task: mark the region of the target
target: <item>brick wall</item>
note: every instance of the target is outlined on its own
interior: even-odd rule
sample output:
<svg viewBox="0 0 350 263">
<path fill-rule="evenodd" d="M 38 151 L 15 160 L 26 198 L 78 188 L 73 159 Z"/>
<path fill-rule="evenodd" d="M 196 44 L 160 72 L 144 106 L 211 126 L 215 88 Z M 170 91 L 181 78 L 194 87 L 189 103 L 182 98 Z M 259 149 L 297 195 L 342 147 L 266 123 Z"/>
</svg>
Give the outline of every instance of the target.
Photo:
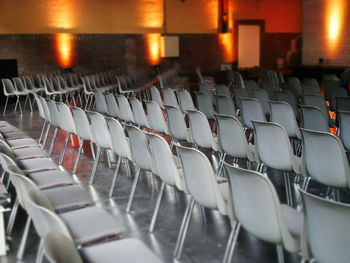
<svg viewBox="0 0 350 263">
<path fill-rule="evenodd" d="M 113 68 L 117 68 L 123 71 L 129 67 L 142 67 L 147 64 L 146 59 L 146 51 L 144 38 L 140 35 L 132 34 L 93 34 L 89 35 L 77 35 L 74 37 L 76 43 L 74 49 L 76 59 L 75 62 L 76 68 L 82 70 L 89 72 L 95 72 Z M 38 34 L 34 35 L 0 35 L 0 59 L 17 59 L 19 75 L 26 75 L 52 71 L 58 68 L 52 35 L 48 34 Z M 199 66 L 205 71 L 212 71 L 219 70 L 221 64 L 225 63 L 223 48 L 219 42 L 217 34 L 182 34 L 180 37 L 180 58 L 164 59 L 161 64 L 162 69 L 170 66 L 174 63 L 180 63 L 183 71 L 188 72 L 193 72 L 195 67 Z M 287 59 L 287 54 L 291 47 L 291 40 L 297 38 L 299 34 L 293 33 L 267 33 L 262 36 L 261 47 L 261 66 L 270 67 L 275 67 L 277 62 L 278 57 Z"/>
</svg>

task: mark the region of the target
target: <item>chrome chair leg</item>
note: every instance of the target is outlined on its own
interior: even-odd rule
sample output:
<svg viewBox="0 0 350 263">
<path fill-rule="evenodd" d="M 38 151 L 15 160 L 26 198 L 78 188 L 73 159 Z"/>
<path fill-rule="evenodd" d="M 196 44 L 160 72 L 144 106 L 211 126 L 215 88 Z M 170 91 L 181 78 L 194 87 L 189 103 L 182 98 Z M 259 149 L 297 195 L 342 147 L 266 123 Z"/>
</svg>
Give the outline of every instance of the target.
<svg viewBox="0 0 350 263">
<path fill-rule="evenodd" d="M 128 214 L 131 210 L 131 207 L 132 205 L 135 192 L 137 185 L 141 170 L 139 167 L 138 170 L 136 172 L 132 187 L 129 197 L 128 203 L 127 206 L 126 211 Z"/>
<path fill-rule="evenodd" d="M 97 168 L 99 160 L 101 155 L 102 149 L 100 146 L 98 146 L 97 153 L 93 167 L 90 177 L 89 184 L 92 185 L 93 183 Z"/>
<path fill-rule="evenodd" d="M 49 152 L 49 156 L 53 155 L 52 154 L 55 143 L 57 136 L 58 132 L 58 128 L 56 127 L 54 131 L 54 134 L 50 145 Z"/>
<path fill-rule="evenodd" d="M 19 205 L 19 200 L 17 197 L 13 206 L 9 220 L 7 225 L 6 234 L 8 236 L 10 236 L 12 233 L 13 228 L 17 213 Z"/>
<path fill-rule="evenodd" d="M 24 253 L 28 236 L 29 231 L 31 223 L 31 218 L 28 216 L 25 226 L 22 236 L 21 240 L 20 245 L 17 252 L 17 259 L 21 261 L 23 258 Z"/>
<path fill-rule="evenodd" d="M 3 114 L 4 115 L 6 115 L 6 111 L 8 103 L 9 97 L 10 96 L 6 96 L 6 100 L 4 109 Z"/>
<path fill-rule="evenodd" d="M 120 167 L 122 159 L 123 158 L 119 157 L 115 171 L 113 176 L 113 180 L 111 185 L 109 193 L 109 197 L 112 197 L 113 193 L 113 192 L 115 185 L 118 175 L 118 174 Z"/>
<path fill-rule="evenodd" d="M 81 153 L 83 148 L 84 140 L 82 139 L 80 143 L 80 144 L 78 152 L 74 165 L 73 169 L 72 174 L 76 174 L 76 172 L 78 165 Z"/>
<path fill-rule="evenodd" d="M 64 161 L 64 156 L 67 148 L 70 136 L 70 135 L 71 134 L 67 133 L 65 140 L 63 149 L 61 153 L 60 159 L 58 163 L 60 165 L 62 165 L 63 159 Z"/>
<path fill-rule="evenodd" d="M 165 184 L 166 183 L 162 182 L 160 190 L 158 194 L 158 195 L 154 210 L 151 220 L 151 222 L 149 228 L 149 232 L 153 232 L 154 230 L 154 229 L 158 214 L 161 202 L 165 188 Z"/>
</svg>

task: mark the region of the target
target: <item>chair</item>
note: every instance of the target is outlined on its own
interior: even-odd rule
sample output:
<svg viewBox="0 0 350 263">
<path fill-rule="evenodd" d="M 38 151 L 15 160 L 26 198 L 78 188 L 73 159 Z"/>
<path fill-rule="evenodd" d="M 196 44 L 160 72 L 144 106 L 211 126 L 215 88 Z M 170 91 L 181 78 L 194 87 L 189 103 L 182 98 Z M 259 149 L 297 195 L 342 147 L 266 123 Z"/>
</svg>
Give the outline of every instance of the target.
<svg viewBox="0 0 350 263">
<path fill-rule="evenodd" d="M 159 104 L 153 101 L 145 101 L 148 117 L 149 122 L 149 126 L 156 132 L 157 132 L 165 134 L 169 134 L 168 128 L 166 123 L 164 119 L 163 113 Z"/>
<path fill-rule="evenodd" d="M 137 168 L 134 179 L 127 206 L 126 211 L 128 214 L 131 210 L 135 192 L 139 178 L 141 170 L 148 172 L 152 172 L 153 174 L 153 169 L 151 153 L 148 144 L 147 140 L 144 133 L 138 128 L 134 126 L 130 125 L 125 125 L 129 138 L 130 145 L 132 156 L 132 158 L 136 164 Z"/>
<path fill-rule="evenodd" d="M 147 128 L 151 128 L 151 126 L 148 118 L 145 112 L 142 104 L 138 99 L 134 98 L 130 98 L 130 102 L 134 120 L 134 123 L 140 127 Z"/>
<path fill-rule="evenodd" d="M 31 112 L 33 112 L 32 104 L 31 102 L 30 95 L 31 93 L 27 88 L 25 84 L 21 78 L 17 77 L 13 78 L 12 78 L 15 88 L 19 93 L 19 95 L 23 95 L 26 96 L 25 104 L 24 105 L 24 109 L 26 105 L 28 100 L 29 100 L 29 104 Z"/>
<path fill-rule="evenodd" d="M 162 109 L 164 108 L 163 105 L 162 99 L 159 91 L 155 86 L 151 86 L 150 89 L 152 101 L 156 102 Z"/>
<path fill-rule="evenodd" d="M 278 196 L 274 187 L 268 178 L 261 174 L 256 172 L 243 169 L 225 163 L 225 168 L 228 174 L 230 189 L 230 196 L 232 199 L 233 211 L 239 224 L 246 230 L 258 238 L 265 241 L 276 245 L 277 249 L 278 262 L 284 263 L 283 248 L 290 252 L 298 252 L 300 248 L 300 244 L 299 240 L 302 232 L 302 215 L 294 209 L 280 203 Z M 255 216 L 259 213 L 259 219 Z"/>
<path fill-rule="evenodd" d="M 216 95 L 227 96 L 227 97 L 231 97 L 231 93 L 229 87 L 225 85 L 220 84 L 216 84 Z"/>
<path fill-rule="evenodd" d="M 348 97 L 348 94 L 346 89 L 341 87 L 336 87 L 338 88 L 334 88 L 330 89 L 330 108 L 332 111 L 336 111 L 337 107 L 337 102 L 336 98 L 339 97 Z"/>
<path fill-rule="evenodd" d="M 342 143 L 338 137 L 329 133 L 315 131 L 303 129 L 301 129 L 303 140 L 303 158 L 307 175 L 311 176 L 316 181 L 328 186 L 346 189 L 350 189 L 350 172 L 349 163 L 346 156 L 345 150 Z"/>
<path fill-rule="evenodd" d="M 266 122 L 266 117 L 263 111 L 261 104 L 257 99 L 247 98 L 242 98 L 240 99 L 241 107 L 241 113 L 243 122 L 245 127 L 249 129 L 254 129 L 252 122 L 253 120 L 256 121 L 261 121 Z"/>
<path fill-rule="evenodd" d="M 260 102 L 263 109 L 263 111 L 266 116 L 269 116 L 270 114 L 269 100 L 269 96 L 266 90 L 262 89 L 256 89 L 252 91 L 254 92 L 253 93 L 255 98 L 256 99 Z"/>
<path fill-rule="evenodd" d="M 289 138 L 301 140 L 301 135 L 296 119 L 294 112 L 290 104 L 289 104 L 285 102 L 276 102 L 270 101 L 269 104 L 271 110 L 270 121 L 278 124 L 285 129 Z"/>
<path fill-rule="evenodd" d="M 350 112 L 340 111 L 338 112 L 339 124 L 340 132 L 339 136 L 347 152 L 350 152 Z"/>
<path fill-rule="evenodd" d="M 190 144 L 192 142 L 189 128 L 187 126 L 184 118 L 182 113 L 181 113 L 180 109 L 174 106 L 167 105 L 165 104 L 164 106 L 167 112 L 169 133 L 172 137 L 174 139 L 177 141 L 186 141 Z"/>
<path fill-rule="evenodd" d="M 323 112 L 318 108 L 312 106 L 300 105 L 301 110 L 302 114 L 302 120 L 303 128 L 305 129 L 324 132 L 329 132 L 329 128 L 327 119 L 325 117 Z"/>
<path fill-rule="evenodd" d="M 61 126 L 61 118 L 59 113 L 58 108 L 55 102 L 55 101 L 48 99 L 46 101 L 48 108 L 50 116 L 51 123 L 50 123 L 55 129 L 54 128 L 54 133 L 50 146 L 49 150 L 49 154 L 51 157 L 53 150 L 55 144 L 59 129 L 63 129 Z M 43 147 L 45 146 L 44 144 Z"/>
<path fill-rule="evenodd" d="M 107 105 L 108 115 L 113 117 L 115 118 L 119 118 L 120 113 L 119 112 L 119 107 L 117 103 L 117 101 L 115 97 L 112 93 L 106 93 L 105 96 L 106 101 Z"/>
<path fill-rule="evenodd" d="M 103 114 L 108 114 L 108 107 L 106 101 L 105 95 L 101 92 L 99 91 L 95 91 L 94 94 L 96 105 L 96 111 Z"/>
<path fill-rule="evenodd" d="M 83 258 L 90 262 L 97 262 L 101 261 L 105 263 L 118 263 L 133 262 L 156 263 L 162 262 L 157 256 L 140 241 L 138 239 L 130 238 L 119 240 L 82 248 L 82 252 Z M 50 263 L 81 263 L 83 262 L 72 241 L 69 237 L 59 232 L 50 231 L 45 237 L 44 242 L 44 254 Z M 137 253 L 133 252 L 137 251 Z"/>
<path fill-rule="evenodd" d="M 304 95 L 303 97 L 304 105 L 309 106 L 315 107 L 319 109 L 323 112 L 324 116 L 330 125 L 332 124 L 332 122 L 329 115 L 327 105 L 326 107 L 326 102 L 323 96 L 319 95 Z"/>
<path fill-rule="evenodd" d="M 162 91 L 164 100 L 164 104 L 171 106 L 178 107 L 178 108 L 180 107 L 177 100 L 176 96 L 175 91 L 169 88 L 166 88 L 162 89 Z"/>
<path fill-rule="evenodd" d="M 274 169 L 279 170 L 284 172 L 284 176 L 287 200 L 288 205 L 293 206 L 293 201 L 292 188 L 290 182 L 290 177 L 289 173 L 293 173 L 297 175 L 301 175 L 301 159 L 295 155 L 292 150 L 288 135 L 286 131 L 283 127 L 276 123 L 268 122 L 263 122 L 253 121 L 254 129 L 254 133 L 256 152 L 256 158 L 259 164 L 267 166 Z M 260 171 L 263 170 L 261 166 Z"/>
<path fill-rule="evenodd" d="M 245 89 L 247 88 L 237 88 L 235 89 L 234 90 L 234 97 L 236 105 L 238 109 L 241 109 L 241 99 L 249 98 L 253 98 L 253 96 L 251 90 Z"/>
<path fill-rule="evenodd" d="M 336 97 L 336 112 L 342 111 L 346 111 L 350 112 L 350 97 Z"/>
<path fill-rule="evenodd" d="M 119 118 L 126 123 L 133 123 L 134 121 L 134 119 L 131 107 L 130 106 L 129 102 L 125 96 L 121 95 L 117 95 L 117 100 L 119 107 Z"/>
<path fill-rule="evenodd" d="M 132 159 L 131 154 L 129 142 L 126 136 L 123 128 L 119 121 L 112 118 L 106 118 L 106 120 L 111 138 L 111 148 L 114 152 L 119 158 L 117 164 L 113 177 L 113 179 L 109 192 L 109 197 L 112 197 L 115 185 L 120 167 L 122 161 L 125 161 L 126 169 L 128 176 L 131 178 L 129 163 Z"/>
<path fill-rule="evenodd" d="M 229 97 L 225 95 L 216 95 L 217 109 L 218 114 L 220 114 L 232 116 L 236 116 L 236 111 L 234 102 L 231 97 Z"/>
<path fill-rule="evenodd" d="M 187 90 L 183 89 L 182 90 L 178 90 L 176 91 L 181 111 L 182 111 L 185 115 L 187 110 L 194 110 L 195 108 L 192 98 L 190 94 Z"/>
<path fill-rule="evenodd" d="M 211 165 L 207 157 L 203 153 L 196 149 L 186 147 L 177 145 L 177 151 L 180 158 L 183 169 L 185 184 L 191 199 L 188 201 L 186 211 L 184 215 L 175 248 L 174 257 L 178 260 L 181 256 L 185 240 L 195 204 L 197 204 L 206 208 L 219 211 L 220 214 L 224 215 L 228 215 L 233 225 L 228 244 L 232 242 L 231 237 L 235 237 L 236 228 L 235 219 L 232 211 L 232 207 L 230 207 L 227 189 L 228 185 L 224 180 L 219 183 Z M 229 261 L 224 260 L 225 263 Z M 226 251 L 225 253 L 225 257 L 226 259 Z"/>
<path fill-rule="evenodd" d="M 108 159 L 109 165 L 110 167 L 110 162 L 108 152 L 111 148 L 111 141 L 110 134 L 107 123 L 105 119 L 102 114 L 95 112 L 89 112 L 88 116 L 90 120 L 91 126 L 91 131 L 94 139 L 97 146 L 97 150 L 95 158 L 95 160 L 91 173 L 89 183 L 90 185 L 93 184 L 94 179 L 96 172 L 98 164 L 102 151 L 102 149 L 106 149 L 106 154 Z"/>
<path fill-rule="evenodd" d="M 201 111 L 207 118 L 208 119 L 213 120 L 215 111 L 213 105 L 211 97 L 208 93 L 200 92 L 196 92 L 197 107 L 199 111 Z"/>
<path fill-rule="evenodd" d="M 48 124 L 48 119 L 47 121 L 45 113 L 43 107 L 43 106 L 40 99 L 38 95 L 34 93 L 34 95 L 33 93 L 34 99 L 37 105 L 40 117 L 44 120 L 44 123 L 41 130 L 40 136 L 38 140 L 39 145 L 40 144 L 42 139 L 43 139 L 44 131 L 46 127 L 46 124 Z"/>
<path fill-rule="evenodd" d="M 149 232 L 153 232 L 157 218 L 161 202 L 166 185 L 176 188 L 181 191 L 186 191 L 184 183 L 182 174 L 181 167 L 175 160 L 177 160 L 177 156 L 174 156 L 168 144 L 164 138 L 156 134 L 146 133 L 149 142 L 154 170 L 155 175 L 159 176 L 162 182 L 158 195 L 156 203 L 149 228 Z"/>
<path fill-rule="evenodd" d="M 19 100 L 20 98 L 18 92 L 16 91 L 14 86 L 11 80 L 9 79 L 1 79 L 3 88 L 4 95 L 6 96 L 6 100 L 4 109 L 3 114 L 4 115 L 6 114 L 6 110 L 9 98 L 9 97 L 14 96 L 18 97 L 17 98 L 14 111 L 16 112 L 17 106 L 19 106 L 21 112 L 21 106 Z"/>
<path fill-rule="evenodd" d="M 303 199 L 304 215 L 304 229 L 305 241 L 307 244 L 309 249 L 308 253 L 310 258 L 314 258 L 318 262 L 322 263 L 331 262 L 335 262 L 344 263 L 348 262 L 350 256 L 350 252 L 347 245 L 349 242 L 350 233 L 349 231 L 350 227 L 349 223 L 350 211 L 350 205 L 336 202 L 331 200 L 327 200 L 304 191 L 300 191 Z M 331 237 L 336 237 L 330 243 Z"/>
<path fill-rule="evenodd" d="M 298 105 L 296 99 L 296 98 L 293 93 L 287 90 L 282 90 L 280 91 L 275 91 L 276 99 L 278 101 L 285 102 L 291 105 L 292 108 L 297 119 L 299 120 L 299 116 Z"/>
<path fill-rule="evenodd" d="M 295 93 L 298 97 L 301 97 L 302 95 L 302 89 L 301 84 L 298 78 L 294 77 L 288 77 L 287 80 L 288 85 L 290 85 L 290 87 Z"/>
<path fill-rule="evenodd" d="M 302 87 L 303 95 L 319 95 L 320 93 L 320 88 L 319 84 L 317 80 L 313 78 L 306 78 L 303 80 Z"/>
</svg>

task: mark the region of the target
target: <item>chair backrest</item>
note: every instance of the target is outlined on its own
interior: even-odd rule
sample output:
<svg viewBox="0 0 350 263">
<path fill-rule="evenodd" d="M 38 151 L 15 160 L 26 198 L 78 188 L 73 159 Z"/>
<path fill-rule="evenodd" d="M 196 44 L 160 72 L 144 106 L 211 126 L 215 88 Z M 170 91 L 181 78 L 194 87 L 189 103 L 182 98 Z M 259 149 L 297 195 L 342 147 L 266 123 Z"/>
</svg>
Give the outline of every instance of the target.
<svg viewBox="0 0 350 263">
<path fill-rule="evenodd" d="M 162 91 L 164 100 L 164 104 L 172 106 L 179 107 L 179 105 L 176 96 L 175 91 L 169 88 L 166 88 L 162 89 Z"/>
<path fill-rule="evenodd" d="M 181 112 L 178 107 L 167 105 L 165 104 L 164 106 L 167 112 L 168 120 L 168 127 L 170 135 L 178 140 L 182 140 L 190 142 L 190 138 L 189 131 L 186 124 L 183 114 Z"/>
<path fill-rule="evenodd" d="M 208 93 L 202 92 L 196 92 L 196 97 L 198 110 L 202 112 L 208 119 L 213 119 L 214 117 L 215 110 L 214 109 L 211 97 Z"/>
<path fill-rule="evenodd" d="M 274 169 L 286 171 L 297 171 L 294 165 L 293 157 L 293 153 L 289 139 L 287 134 L 283 127 L 275 123 L 253 121 L 254 127 L 254 135 L 257 157 L 265 164 L 269 167 Z"/>
<path fill-rule="evenodd" d="M 181 90 L 177 90 L 177 96 L 180 106 L 181 109 L 183 113 L 186 113 L 187 110 L 193 110 L 195 109 L 194 104 L 192 98 L 190 94 L 187 90 L 183 89 Z"/>
<path fill-rule="evenodd" d="M 264 114 L 266 115 L 270 115 L 270 109 L 268 101 L 269 103 L 269 96 L 266 90 L 262 89 L 254 89 L 253 92 L 255 98 L 259 101 L 260 101 L 261 105 L 263 109 Z"/>
<path fill-rule="evenodd" d="M 292 108 L 297 119 L 299 119 L 299 117 L 298 104 L 297 104 L 295 95 L 290 91 L 288 90 L 283 90 L 279 91 L 275 91 L 276 99 L 278 101 L 286 102 L 286 103 L 290 104 Z"/>
<path fill-rule="evenodd" d="M 329 132 L 329 129 L 328 122 L 324 114 L 319 108 L 311 106 L 300 105 L 301 110 L 302 114 L 302 120 L 303 128 L 310 130 L 312 130 L 324 132 Z"/>
<path fill-rule="evenodd" d="M 336 97 L 336 112 L 343 111 L 348 111 L 349 113 L 350 109 L 350 97 Z"/>
<path fill-rule="evenodd" d="M 89 116 L 90 121 L 91 125 L 91 130 L 96 143 L 103 148 L 110 149 L 111 147 L 111 141 L 110 134 L 107 123 L 103 115 L 99 113 L 95 112 L 89 112 L 88 116 Z"/>
<path fill-rule="evenodd" d="M 159 104 L 153 101 L 145 101 L 146 106 L 147 110 L 148 118 L 150 126 L 154 131 L 166 134 L 169 134 L 168 129 L 168 128 L 164 119 L 163 113 Z"/>
<path fill-rule="evenodd" d="M 348 204 L 340 203 L 325 199 L 300 190 L 302 196 L 304 208 L 304 229 L 307 243 L 311 251 L 312 256 L 317 262 L 322 263 L 334 262 L 345 263 L 349 261 L 350 255 L 349 245 L 350 239 L 350 205 Z M 332 243 L 328 241 L 332 239 Z"/>
<path fill-rule="evenodd" d="M 117 95 L 117 100 L 119 107 L 119 118 L 127 122 L 134 122 L 134 120 L 131 107 L 130 106 L 129 102 L 125 96 L 121 95 Z"/>
<path fill-rule="evenodd" d="M 93 89 L 91 85 L 90 80 L 88 77 L 82 77 L 83 87 L 83 91 L 84 89 L 85 94 L 89 94 L 89 93 L 93 92 Z"/>
<path fill-rule="evenodd" d="M 255 160 L 248 148 L 248 144 L 246 136 L 242 126 L 239 120 L 233 116 L 223 115 L 215 115 L 218 127 L 218 140 L 220 147 L 224 153 L 231 156 L 235 158 L 242 158 L 246 159 L 247 158 L 251 161 Z"/>
<path fill-rule="evenodd" d="M 260 239 L 275 244 L 283 244 L 286 249 L 290 251 L 295 251 L 298 243 L 294 241 L 287 229 L 285 220 L 281 210 L 281 205 L 274 187 L 268 178 L 256 172 L 243 169 L 225 163 L 224 165 L 228 175 L 232 198 L 234 214 L 242 226 L 249 232 Z M 255 218 L 258 213 L 259 215 L 259 219 Z"/>
<path fill-rule="evenodd" d="M 317 80 L 313 78 L 305 78 L 303 81 L 302 86 L 302 90 L 304 95 L 312 95 L 310 94 L 319 95 L 320 93 L 320 88 L 319 84 Z"/>
<path fill-rule="evenodd" d="M 106 93 L 105 96 L 106 103 L 107 105 L 108 115 L 109 115 L 115 118 L 119 118 L 119 107 L 117 101 L 115 97 L 112 93 Z"/>
<path fill-rule="evenodd" d="M 108 114 L 108 107 L 106 101 L 105 95 L 101 92 L 100 91 L 96 91 L 94 94 L 96 105 L 96 111 L 100 113 L 107 114 Z"/>
<path fill-rule="evenodd" d="M 45 120 L 46 120 L 44 112 L 42 103 L 38 95 L 34 93 L 33 93 L 35 101 L 37 105 L 40 117 L 44 119 Z"/>
<path fill-rule="evenodd" d="M 241 108 L 241 101 L 239 100 L 247 98 L 252 98 L 253 96 L 250 91 L 252 91 L 245 88 L 235 88 L 234 91 L 234 96 L 236 105 L 240 110 Z"/>
<path fill-rule="evenodd" d="M 232 116 L 236 116 L 236 111 L 234 102 L 232 98 L 228 96 L 224 95 L 216 95 L 217 109 L 218 114 L 220 114 Z"/>
<path fill-rule="evenodd" d="M 46 195 L 41 191 L 37 189 L 33 189 L 27 192 L 28 204 L 28 213 L 32 219 L 36 230 L 38 234 L 41 238 L 45 238 L 48 233 L 53 231 L 55 232 L 59 232 L 63 234 L 68 238 L 72 239 L 70 233 L 65 224 L 59 216 L 54 212 L 50 206 L 50 202 Z"/>
<path fill-rule="evenodd" d="M 58 108 L 61 120 L 61 127 L 67 132 L 71 134 L 75 134 L 77 133 L 75 123 L 73 118 L 72 113 L 68 105 L 65 104 L 61 102 L 57 102 L 59 103 L 56 103 Z"/>
<path fill-rule="evenodd" d="M 252 123 L 253 119 L 255 121 L 261 121 L 266 122 L 266 117 L 263 111 L 261 104 L 258 100 L 250 98 L 241 98 L 240 101 L 241 105 L 241 109 L 242 119 L 244 124 L 247 128 L 252 129 L 254 128 Z"/>
<path fill-rule="evenodd" d="M 49 111 L 51 122 L 51 123 L 54 127 L 61 128 L 61 120 L 57 105 L 56 106 L 56 102 L 50 99 L 46 99 L 47 104 Z"/>
<path fill-rule="evenodd" d="M 320 132 L 302 129 L 303 143 L 303 160 L 305 165 L 305 169 L 308 174 L 317 181 L 323 184 L 330 186 L 342 188 L 349 188 L 350 176 L 350 170 L 349 165 L 343 145 L 339 138 L 329 133 Z"/>
<path fill-rule="evenodd" d="M 52 231 L 47 234 L 44 239 L 44 254 L 47 260 L 51 263 L 83 263 L 83 262 L 71 239 L 59 232 L 54 232 Z"/>
<path fill-rule="evenodd" d="M 155 174 L 159 176 L 162 180 L 164 182 L 169 185 L 174 186 L 181 190 L 184 189 L 183 185 L 183 181 L 181 177 L 174 159 L 175 158 L 172 153 L 170 149 L 169 145 L 164 138 L 156 134 L 146 133 L 146 135 L 149 141 L 149 145 L 151 150 L 153 165 Z"/>
<path fill-rule="evenodd" d="M 186 147 L 177 145 L 177 151 L 179 156 L 181 160 L 184 176 L 185 184 L 189 194 L 193 197 L 195 201 L 207 208 L 218 210 L 223 214 L 227 214 L 227 208 L 222 196 L 218 188 L 218 184 L 216 180 L 216 176 L 211 165 L 209 160 L 203 153 L 196 149 Z"/>
<path fill-rule="evenodd" d="M 151 86 L 150 89 L 152 101 L 156 102 L 161 108 L 163 108 L 163 104 L 160 92 L 159 91 L 155 86 Z"/>
<path fill-rule="evenodd" d="M 12 79 L 15 86 L 15 89 L 20 92 L 24 92 L 29 91 L 26 88 L 24 83 L 21 78 L 17 77 L 13 78 Z"/>
<path fill-rule="evenodd" d="M 80 108 L 76 107 L 72 107 L 73 118 L 75 123 L 77 133 L 82 139 L 90 141 L 93 140 L 92 135 L 90 124 L 87 116 L 84 110 Z"/>
<path fill-rule="evenodd" d="M 330 104 L 331 110 L 336 111 L 337 107 L 337 102 L 336 98 L 339 97 L 347 97 L 348 95 L 347 90 L 345 88 L 339 87 L 338 88 L 334 88 L 330 89 Z"/>
<path fill-rule="evenodd" d="M 111 138 L 111 147 L 114 152 L 119 156 L 123 158 L 127 158 L 127 159 L 131 160 L 131 156 L 129 143 L 124 131 L 123 127 L 118 120 L 111 118 L 106 118 L 107 124 L 108 125 Z"/>
<path fill-rule="evenodd" d="M 290 138 L 294 138 L 301 139 L 301 135 L 296 119 L 294 112 L 290 104 L 289 104 L 285 102 L 275 102 L 271 101 L 270 103 L 269 101 L 270 108 L 271 110 L 270 121 L 278 124 L 284 128 Z"/>
<path fill-rule="evenodd" d="M 16 92 L 15 88 L 11 80 L 9 79 L 1 79 L 3 87 L 4 95 L 8 96 L 11 95 L 15 94 Z"/>
<path fill-rule="evenodd" d="M 287 82 L 296 93 L 299 96 L 297 97 L 301 97 L 302 95 L 302 89 L 301 84 L 298 78 L 294 77 L 288 77 Z"/>
<path fill-rule="evenodd" d="M 189 123 L 192 136 L 194 143 L 198 145 L 199 147 L 212 149 L 214 150 L 218 150 L 214 141 L 213 135 L 207 119 L 205 115 L 201 112 L 196 110 L 188 110 Z"/>
<path fill-rule="evenodd" d="M 40 96 L 38 96 L 39 99 L 41 103 L 43 112 L 44 119 L 50 123 L 51 123 L 51 118 L 50 111 L 48 107 L 46 99 Z"/>
<path fill-rule="evenodd" d="M 139 100 L 135 98 L 131 98 L 130 101 L 131 106 L 133 114 L 133 116 L 135 124 L 136 124 L 141 127 L 151 128 L 147 117 L 142 104 Z"/>
<path fill-rule="evenodd" d="M 225 86 L 227 85 L 220 84 L 216 84 L 216 94 L 219 95 L 230 97 L 231 97 L 231 93 L 229 87 Z"/>
<path fill-rule="evenodd" d="M 326 102 L 323 96 L 319 95 L 304 95 L 303 97 L 304 105 L 316 107 L 322 111 L 326 119 L 328 120 L 329 117 L 328 112 L 327 105 L 326 107 Z"/>
<path fill-rule="evenodd" d="M 128 134 L 130 145 L 132 156 L 133 159 L 138 167 L 144 170 L 151 171 L 153 171 L 153 168 L 151 154 L 147 140 L 144 133 L 138 128 L 134 126 L 130 125 L 125 125 Z"/>
<path fill-rule="evenodd" d="M 345 148 L 349 153 L 350 151 L 350 112 L 340 111 L 338 113 L 339 122 L 340 134 L 339 136 Z"/>
</svg>

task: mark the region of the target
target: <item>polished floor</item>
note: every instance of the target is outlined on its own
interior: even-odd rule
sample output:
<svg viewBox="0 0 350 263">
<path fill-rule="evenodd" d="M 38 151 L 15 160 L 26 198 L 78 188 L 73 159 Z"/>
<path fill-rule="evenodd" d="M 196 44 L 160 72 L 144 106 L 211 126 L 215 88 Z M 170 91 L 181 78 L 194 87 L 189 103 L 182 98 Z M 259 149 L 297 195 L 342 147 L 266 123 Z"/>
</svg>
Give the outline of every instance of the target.
<svg viewBox="0 0 350 263">
<path fill-rule="evenodd" d="M 202 222 L 202 218 L 196 209 L 190 225 L 181 260 L 175 261 L 172 256 L 177 236 L 186 205 L 186 195 L 177 192 L 177 202 L 171 189 L 167 189 L 163 201 L 154 233 L 149 233 L 148 229 L 157 194 L 157 190 L 152 192 L 147 176 L 142 176 L 136 191 L 133 208 L 130 214 L 125 213 L 127 201 L 132 182 L 126 175 L 123 165 L 111 200 L 107 195 L 112 179 L 114 169 L 108 168 L 106 156 L 104 155 L 98 167 L 94 185 L 90 187 L 87 182 L 89 177 L 93 162 L 89 148 L 85 146 L 85 153 L 81 158 L 80 166 L 78 168 L 76 178 L 79 183 L 88 189 L 98 204 L 106 209 L 125 225 L 128 230 L 126 236 L 139 238 L 166 262 L 216 262 L 221 262 L 230 230 L 229 220 L 216 212 L 206 211 L 207 223 Z M 277 262 L 277 256 L 275 246 L 259 240 L 242 229 L 239 235 L 238 241 L 232 262 L 246 263 L 251 262 Z M 43 122 L 36 111 L 32 113 L 25 111 L 22 115 L 13 112 L 13 104 L 7 114 L 1 118 L 18 127 L 34 138 L 38 139 Z M 25 214 L 23 211 L 16 222 L 10 251 L 8 256 L 0 258 L 0 263 L 16 262 L 15 255 L 21 232 L 24 226 Z M 32 228 L 23 262 L 34 262 L 38 241 L 34 228 Z M 71 173 L 78 148 L 69 145 L 63 165 L 64 169 Z M 277 187 L 282 202 L 285 202 L 285 197 L 282 191 L 284 187 L 282 175 L 274 171 L 269 176 Z M 60 132 L 55 146 L 53 159 L 57 162 L 63 145 L 64 133 Z M 291 254 L 285 251 L 285 262 L 299 262 L 301 257 L 297 254 Z M 259 213 L 255 217 L 259 221 Z M 136 171 L 133 166 L 132 172 Z M 50 147 L 48 142 L 46 148 Z"/>
</svg>

